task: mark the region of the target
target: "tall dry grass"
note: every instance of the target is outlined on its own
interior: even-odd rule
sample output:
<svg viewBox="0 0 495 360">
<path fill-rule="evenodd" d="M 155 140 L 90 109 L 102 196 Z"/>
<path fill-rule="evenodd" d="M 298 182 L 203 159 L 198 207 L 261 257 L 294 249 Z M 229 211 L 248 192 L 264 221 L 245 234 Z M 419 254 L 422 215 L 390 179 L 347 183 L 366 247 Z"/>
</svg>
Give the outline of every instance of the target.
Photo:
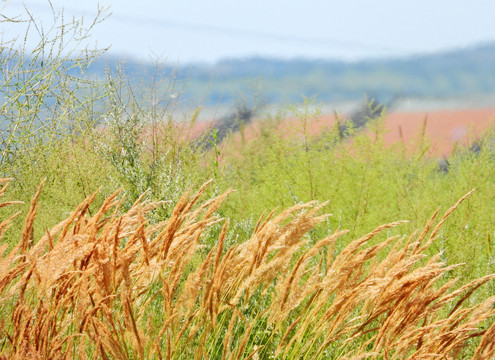
<svg viewBox="0 0 495 360">
<path fill-rule="evenodd" d="M 195 194 L 186 193 L 176 205 L 171 218 L 151 224 L 146 215 L 160 204 L 139 200 L 125 213 L 119 211 L 122 201 L 118 192 L 109 197 L 93 216 L 88 210 L 96 195 L 89 196 L 70 216 L 39 239 L 32 238 L 41 187 L 33 198 L 19 242 L 9 251 L 6 243 L 0 248 L 0 359 L 67 359 L 71 358 L 132 359 L 312 359 L 316 358 L 439 359 L 456 358 L 468 355 L 475 359 L 489 359 L 495 357 L 495 296 L 480 302 L 474 301 L 474 291 L 495 276 L 490 275 L 461 286 L 448 278 L 449 270 L 457 266 L 441 263 L 439 254 L 428 258 L 424 253 L 434 241 L 448 215 L 462 202 L 463 198 L 435 224 L 436 213 L 422 232 L 403 238 L 390 238 L 370 247 L 368 241 L 400 222 L 383 225 L 337 252 L 334 246 L 343 232 L 337 232 L 314 243 L 306 234 L 327 216 L 319 214 L 322 206 L 315 203 L 294 206 L 277 215 L 273 212 L 258 223 L 250 239 L 237 246 L 225 247 L 229 220 L 224 221 L 216 246 L 206 250 L 201 241 L 211 227 L 222 221 L 215 214 L 226 194 L 200 203 L 206 184 Z M 4 234 L 16 214 L 0 223 L 0 233 Z M 1 196 L 8 186 L 8 180 L 2 180 Z M 12 201 L 0 206 L 15 205 Z"/>
</svg>

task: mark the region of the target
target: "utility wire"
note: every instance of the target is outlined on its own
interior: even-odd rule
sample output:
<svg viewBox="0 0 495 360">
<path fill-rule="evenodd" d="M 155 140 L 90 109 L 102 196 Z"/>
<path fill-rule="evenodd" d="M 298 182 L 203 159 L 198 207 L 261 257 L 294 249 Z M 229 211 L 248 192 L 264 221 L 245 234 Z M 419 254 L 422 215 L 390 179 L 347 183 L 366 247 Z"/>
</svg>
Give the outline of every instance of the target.
<svg viewBox="0 0 495 360">
<path fill-rule="evenodd" d="M 387 46 L 366 42 L 344 41 L 330 38 L 310 36 L 310 37 L 253 31 L 244 29 L 219 26 L 208 24 L 204 24 L 181 22 L 174 21 L 167 19 L 160 19 L 153 17 L 140 17 L 131 15 L 112 13 L 108 20 L 145 25 L 155 25 L 159 27 L 163 27 L 172 28 L 202 33 L 207 32 L 216 34 L 227 37 L 240 37 L 289 43 L 319 47 L 338 47 L 342 49 L 355 50 L 369 50 L 375 53 L 378 51 L 386 53 L 399 53 L 408 52 L 408 49 Z M 72 14 L 89 15 L 96 16 L 96 12 L 90 10 L 86 10 L 63 6 L 63 10 Z M 49 5 L 36 2 L 28 2 L 29 7 L 52 12 L 52 8 Z M 22 6 L 19 2 L 8 4 Z"/>
</svg>

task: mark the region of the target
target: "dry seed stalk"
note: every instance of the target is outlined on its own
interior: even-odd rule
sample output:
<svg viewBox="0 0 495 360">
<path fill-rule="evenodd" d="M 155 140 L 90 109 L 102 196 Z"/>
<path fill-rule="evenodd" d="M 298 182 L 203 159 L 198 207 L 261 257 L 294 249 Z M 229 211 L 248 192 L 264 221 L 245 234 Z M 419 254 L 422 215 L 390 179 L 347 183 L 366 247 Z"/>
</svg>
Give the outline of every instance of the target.
<svg viewBox="0 0 495 360">
<path fill-rule="evenodd" d="M 177 204 L 170 219 L 150 225 L 145 217 L 158 203 L 144 203 L 142 196 L 127 213 L 118 214 L 121 203 L 117 192 L 108 198 L 93 217 L 87 212 L 97 193 L 86 199 L 69 218 L 47 231 L 46 235 L 33 244 L 32 233 L 41 187 L 33 199 L 18 246 L 8 253 L 2 248 L 0 262 L 0 305 L 13 311 L 2 323 L 4 341 L 0 353 L 0 358 L 83 358 L 91 353 L 98 358 L 175 358 L 187 353 L 191 357 L 264 358 L 271 347 L 281 357 L 322 357 L 329 348 L 348 358 L 410 358 L 447 357 L 459 354 L 471 338 L 481 338 L 473 358 L 488 359 L 495 356 L 494 297 L 467 308 L 464 304 L 478 288 L 494 277 L 489 275 L 456 289 L 454 280 L 439 284 L 442 277 L 456 265 L 445 266 L 436 255 L 423 263 L 425 249 L 433 242 L 441 226 L 466 196 L 447 212 L 434 228 L 435 214 L 419 236 L 415 234 L 406 240 L 389 239 L 367 248 L 367 242 L 379 233 L 401 223 L 387 224 L 352 242 L 333 258 L 333 245 L 342 231 L 309 246 L 305 234 L 326 217 L 317 215 L 321 207 L 314 202 L 285 210 L 276 216 L 272 211 L 264 221 L 260 219 L 251 238 L 242 244 L 224 250 L 229 221 L 222 226 L 217 245 L 201 258 L 198 252 L 203 231 L 220 220 L 214 215 L 226 194 L 196 206 L 206 185 L 191 198 L 187 192 Z M 1 234 L 10 225 L 12 217 L 0 223 Z M 218 334 L 226 335 L 220 342 L 221 349 L 215 349 Z M 5 184 L 0 190 L 0 196 L 7 190 Z M 9 201 L 4 206 L 17 204 Z"/>
</svg>

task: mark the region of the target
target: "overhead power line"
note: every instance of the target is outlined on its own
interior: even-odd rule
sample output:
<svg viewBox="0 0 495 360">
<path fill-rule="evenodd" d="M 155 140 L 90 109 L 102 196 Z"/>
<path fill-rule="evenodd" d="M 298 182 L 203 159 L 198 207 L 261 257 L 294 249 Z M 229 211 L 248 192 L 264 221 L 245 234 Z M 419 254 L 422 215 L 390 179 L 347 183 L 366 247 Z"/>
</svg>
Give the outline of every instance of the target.
<svg viewBox="0 0 495 360">
<path fill-rule="evenodd" d="M 342 49 L 366 51 L 389 53 L 401 53 L 408 52 L 408 49 L 367 42 L 358 42 L 325 37 L 307 36 L 281 34 L 255 31 L 244 29 L 205 24 L 182 22 L 175 21 L 168 19 L 161 19 L 153 17 L 147 17 L 115 13 L 111 13 L 110 20 L 143 25 L 154 25 L 159 27 L 163 27 L 179 29 L 186 31 L 199 32 L 203 33 L 206 32 L 217 34 L 226 37 L 239 37 L 289 43 L 319 47 L 337 47 Z M 96 12 L 89 10 L 63 6 L 63 9 L 65 13 L 84 15 L 96 16 Z M 40 10 L 52 12 L 52 8 L 48 4 L 44 4 L 37 2 L 27 2 L 26 4 L 31 8 L 36 8 Z M 19 3 L 10 3 L 9 6 L 15 5 L 24 6 Z"/>
</svg>

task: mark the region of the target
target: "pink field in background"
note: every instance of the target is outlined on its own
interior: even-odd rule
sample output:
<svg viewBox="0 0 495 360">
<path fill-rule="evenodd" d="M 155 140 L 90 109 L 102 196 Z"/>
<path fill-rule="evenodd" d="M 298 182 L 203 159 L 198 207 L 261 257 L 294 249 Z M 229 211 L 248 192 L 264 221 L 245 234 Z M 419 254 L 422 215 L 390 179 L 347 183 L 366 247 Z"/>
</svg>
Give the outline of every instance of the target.
<svg viewBox="0 0 495 360">
<path fill-rule="evenodd" d="M 483 135 L 487 131 L 494 127 L 495 123 L 495 109 L 465 109 L 463 110 L 450 110 L 426 112 L 392 113 L 386 117 L 384 126 L 387 130 L 384 137 L 387 144 L 391 144 L 397 141 L 403 141 L 407 144 L 411 144 L 415 142 L 418 137 L 423 131 L 431 144 L 428 155 L 438 157 L 446 157 L 450 155 L 455 146 L 469 146 Z"/>
<path fill-rule="evenodd" d="M 456 146 L 468 146 L 477 140 L 486 132 L 495 126 L 495 107 L 486 109 L 473 109 L 447 110 L 423 112 L 393 112 L 386 115 L 384 122 L 385 131 L 384 138 L 386 144 L 391 145 L 402 140 L 406 144 L 406 148 L 412 149 L 423 132 L 430 145 L 427 154 L 432 157 L 448 157 Z M 274 127 L 270 127 L 270 131 L 275 131 L 285 138 L 299 138 L 303 136 L 304 130 L 304 123 L 295 119 L 286 119 L 281 121 Z M 331 115 L 322 115 L 306 121 L 306 131 L 308 135 L 316 136 L 335 127 L 335 117 Z M 241 141 L 247 141 L 262 134 L 263 121 L 256 121 L 244 129 L 242 139 L 240 134 L 234 134 L 234 143 Z"/>
</svg>

